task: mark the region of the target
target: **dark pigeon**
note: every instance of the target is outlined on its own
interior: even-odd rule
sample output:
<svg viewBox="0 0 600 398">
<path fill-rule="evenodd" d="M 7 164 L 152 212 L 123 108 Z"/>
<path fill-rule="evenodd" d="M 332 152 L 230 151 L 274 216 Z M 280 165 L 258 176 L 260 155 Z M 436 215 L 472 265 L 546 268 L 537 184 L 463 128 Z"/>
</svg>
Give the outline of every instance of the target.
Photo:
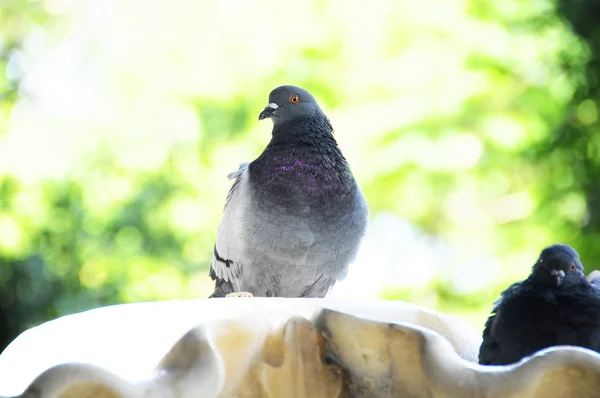
<svg viewBox="0 0 600 398">
<path fill-rule="evenodd" d="M 578 253 L 572 248 L 566 245 L 557 244 L 544 249 L 535 265 L 530 276 L 523 281 L 515 283 L 503 292 L 500 299 L 494 303 L 492 314 L 486 322 L 479 354 L 479 363 L 487 365 L 504 365 L 514 363 L 544 348 L 560 345 L 580 346 L 600 352 L 600 293 L 595 286 L 586 279 Z"/>
<path fill-rule="evenodd" d="M 226 200 L 223 218 L 220 224 L 209 275 L 217 282 L 212 297 L 221 297 L 231 293 L 246 292 L 256 296 L 279 297 L 324 297 L 335 283 L 346 275 L 349 263 L 354 259 L 365 231 L 369 214 L 366 202 L 334 137 L 332 125 L 311 94 L 300 88 L 292 86 L 281 86 L 271 91 L 268 106 L 260 113 L 259 120 L 270 118 L 274 124 L 271 141 L 260 156 L 254 161 L 240 165 L 238 170 L 228 176 L 234 181 Z"/>
</svg>

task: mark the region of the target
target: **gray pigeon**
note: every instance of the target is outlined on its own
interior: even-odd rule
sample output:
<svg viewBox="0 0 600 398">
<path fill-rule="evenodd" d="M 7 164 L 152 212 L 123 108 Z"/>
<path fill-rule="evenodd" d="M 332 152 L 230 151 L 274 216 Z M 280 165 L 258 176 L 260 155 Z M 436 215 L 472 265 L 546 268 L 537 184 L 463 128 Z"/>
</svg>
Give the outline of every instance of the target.
<svg viewBox="0 0 600 398">
<path fill-rule="evenodd" d="M 311 94 L 298 87 L 286 85 L 274 89 L 269 95 L 269 103 L 259 115 L 259 120 L 270 118 L 274 124 L 271 141 L 260 156 L 250 163 L 244 163 L 227 178 L 234 180 L 226 200 L 223 217 L 219 228 L 209 275 L 216 281 L 215 292 L 209 297 L 222 297 L 233 292 L 247 292 L 255 296 L 278 297 L 324 297 L 335 283 L 346 275 L 349 264 L 355 257 L 366 228 L 369 212 L 366 202 L 334 137 L 332 125 Z"/>
</svg>

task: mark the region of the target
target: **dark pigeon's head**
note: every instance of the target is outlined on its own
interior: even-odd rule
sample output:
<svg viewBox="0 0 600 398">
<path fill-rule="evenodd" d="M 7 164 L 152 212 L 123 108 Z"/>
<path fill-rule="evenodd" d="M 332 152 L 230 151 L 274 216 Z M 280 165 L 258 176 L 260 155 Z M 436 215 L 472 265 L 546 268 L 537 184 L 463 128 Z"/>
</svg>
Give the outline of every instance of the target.
<svg viewBox="0 0 600 398">
<path fill-rule="evenodd" d="M 307 115 L 313 115 L 318 112 L 321 112 L 320 108 L 313 96 L 305 90 L 295 86 L 286 85 L 275 88 L 269 95 L 269 103 L 259 115 L 259 121 L 267 118 L 271 118 L 274 124 L 284 122 L 298 116 Z"/>
<path fill-rule="evenodd" d="M 579 280 L 581 277 L 585 278 L 583 274 L 583 266 L 576 251 L 568 245 L 560 244 L 556 244 L 543 249 L 538 260 L 533 268 L 533 277 L 535 282 L 550 287 L 557 288 L 565 281 Z"/>
</svg>

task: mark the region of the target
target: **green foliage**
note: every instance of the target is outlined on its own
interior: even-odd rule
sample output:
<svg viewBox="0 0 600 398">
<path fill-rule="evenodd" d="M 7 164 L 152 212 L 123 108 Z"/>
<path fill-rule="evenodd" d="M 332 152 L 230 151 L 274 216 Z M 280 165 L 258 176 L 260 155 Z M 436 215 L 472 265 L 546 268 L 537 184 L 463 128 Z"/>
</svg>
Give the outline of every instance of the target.
<svg viewBox="0 0 600 398">
<path fill-rule="evenodd" d="M 478 255 L 496 259 L 501 268 L 498 277 L 468 292 L 458 288 L 462 282 L 439 273 L 424 285 L 404 289 L 391 280 L 382 281 L 382 298 L 399 298 L 467 317 L 479 327 L 497 294 L 514 280 L 525 276 L 542 246 L 561 241 L 579 248 L 588 271 L 600 266 L 600 137 L 598 119 L 600 28 L 598 6 L 593 2 L 490 0 L 404 2 L 381 0 L 366 8 L 314 0 L 287 4 L 183 2 L 177 7 L 111 1 L 94 3 L 59 1 L 43 2 L 11 0 L 0 5 L 0 332 L 1 347 L 26 327 L 65 314 L 114 303 L 207 296 L 212 287 L 206 272 L 229 183 L 224 175 L 258 155 L 269 138 L 267 125 L 256 122 L 269 90 L 279 84 L 298 84 L 312 92 L 330 115 L 339 141 L 368 199 L 374 217 L 388 211 L 453 247 L 466 264 Z"/>
</svg>

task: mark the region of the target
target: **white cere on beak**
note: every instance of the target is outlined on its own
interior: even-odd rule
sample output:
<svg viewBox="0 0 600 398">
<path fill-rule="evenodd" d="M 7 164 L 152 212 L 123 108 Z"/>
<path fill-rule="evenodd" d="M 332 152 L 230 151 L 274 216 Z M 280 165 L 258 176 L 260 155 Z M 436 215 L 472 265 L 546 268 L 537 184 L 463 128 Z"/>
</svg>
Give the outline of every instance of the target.
<svg viewBox="0 0 600 398">
<path fill-rule="evenodd" d="M 278 109 L 279 106 L 275 103 L 269 103 L 267 106 L 273 109 Z"/>
<path fill-rule="evenodd" d="M 564 278 L 565 274 L 563 270 L 551 270 L 550 273 L 552 276 L 556 276 L 557 275 Z"/>
</svg>

